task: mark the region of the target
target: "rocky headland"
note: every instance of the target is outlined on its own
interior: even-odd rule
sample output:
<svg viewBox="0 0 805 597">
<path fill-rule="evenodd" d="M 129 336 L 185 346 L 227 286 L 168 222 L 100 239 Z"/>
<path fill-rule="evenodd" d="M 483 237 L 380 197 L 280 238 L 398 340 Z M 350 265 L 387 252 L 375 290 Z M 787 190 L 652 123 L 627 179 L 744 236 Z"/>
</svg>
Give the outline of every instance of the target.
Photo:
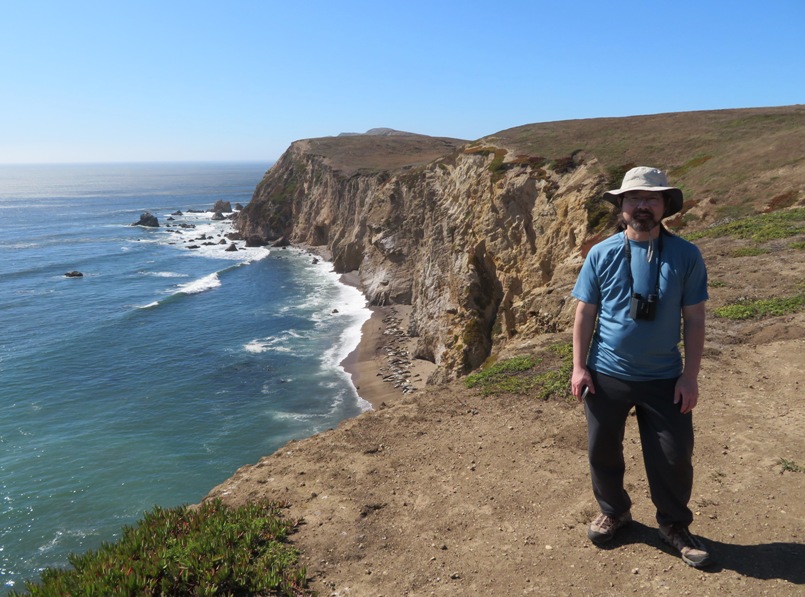
<svg viewBox="0 0 805 597">
<path fill-rule="evenodd" d="M 373 133 L 295 141 L 267 174 L 235 221 L 240 237 L 310 247 L 366 294 L 376 314 L 365 326 L 361 345 L 344 366 L 353 373 L 358 392 L 376 408 L 332 431 L 287 446 L 240 471 L 209 494 L 235 504 L 265 496 L 289 502 L 289 515 L 305 520 L 293 540 L 303 549 L 314 589 L 326 595 L 443 595 L 802 594 L 805 551 L 805 410 L 801 398 L 805 365 L 805 317 L 802 310 L 737 321 L 710 316 L 697 417 L 695 529 L 712 546 L 719 563 L 709 574 L 687 568 L 657 538 L 634 425 L 627 430 L 628 488 L 635 498 L 634 527 L 607 550 L 590 546 L 584 531 L 595 510 L 587 475 L 583 412 L 567 399 L 543 401 L 516 394 L 486 397 L 463 386 L 462 378 L 484 364 L 522 354 L 540 354 L 549 345 L 568 342 L 574 304 L 568 295 L 588 248 L 612 232 L 613 214 L 598 198 L 636 164 L 662 167 L 687 195 L 683 211 L 665 224 L 678 233 L 691 234 L 753 214 L 794 212 L 805 207 L 805 105 L 532 124 L 468 141 L 378 130 Z M 760 298 L 800 296 L 805 272 L 801 218 L 787 236 L 758 241 L 735 235 L 698 240 L 710 272 L 711 296 L 707 310 Z"/>
</svg>

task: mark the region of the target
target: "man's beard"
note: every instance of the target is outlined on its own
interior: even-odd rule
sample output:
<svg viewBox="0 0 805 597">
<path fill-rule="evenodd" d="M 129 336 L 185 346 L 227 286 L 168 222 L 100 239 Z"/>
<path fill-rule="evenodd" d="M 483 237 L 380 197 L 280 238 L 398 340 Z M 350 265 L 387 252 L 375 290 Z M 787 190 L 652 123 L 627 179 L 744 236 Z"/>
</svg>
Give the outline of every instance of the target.
<svg viewBox="0 0 805 597">
<path fill-rule="evenodd" d="M 636 232 L 649 232 L 659 225 L 660 221 L 655 219 L 653 212 L 640 211 L 642 212 L 635 212 L 631 218 L 627 225 Z"/>
</svg>

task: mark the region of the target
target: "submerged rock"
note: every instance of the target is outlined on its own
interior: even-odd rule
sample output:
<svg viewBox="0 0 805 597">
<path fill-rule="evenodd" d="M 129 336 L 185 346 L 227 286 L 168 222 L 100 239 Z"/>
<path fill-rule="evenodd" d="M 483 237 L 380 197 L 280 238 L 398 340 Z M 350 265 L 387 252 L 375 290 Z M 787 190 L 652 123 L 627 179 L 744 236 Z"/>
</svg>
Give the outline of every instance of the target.
<svg viewBox="0 0 805 597">
<path fill-rule="evenodd" d="M 71 272 L 67 272 L 63 275 L 66 277 L 73 278 L 83 277 L 83 273 L 79 271 L 69 271 Z"/>
</svg>

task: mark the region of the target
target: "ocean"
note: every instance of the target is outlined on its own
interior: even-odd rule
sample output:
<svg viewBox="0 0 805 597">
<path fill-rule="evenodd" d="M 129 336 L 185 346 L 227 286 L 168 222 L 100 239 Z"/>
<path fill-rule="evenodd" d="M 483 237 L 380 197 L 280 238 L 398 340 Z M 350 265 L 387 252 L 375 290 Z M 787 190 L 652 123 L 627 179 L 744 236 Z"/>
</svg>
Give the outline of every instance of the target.
<svg viewBox="0 0 805 597">
<path fill-rule="evenodd" d="M 268 165 L 256 163 L 191 164 L 0 165 L 0 513 L 0 592 L 22 588 L 25 579 L 37 579 L 43 567 L 67 565 L 67 557 L 118 539 L 123 526 L 134 524 L 149 509 L 197 502 L 242 465 L 253 463 L 290 441 L 333 427 L 367 408 L 339 363 L 359 344 L 361 326 L 371 315 L 364 298 L 356 288 L 344 285 L 328 263 L 298 249 L 255 248 L 227 251 L 230 221 L 214 221 L 208 211 L 218 199 L 246 205 Z M 132 226 L 146 210 L 158 217 L 160 228 Z M 64 276 L 73 270 L 82 277 Z"/>
</svg>

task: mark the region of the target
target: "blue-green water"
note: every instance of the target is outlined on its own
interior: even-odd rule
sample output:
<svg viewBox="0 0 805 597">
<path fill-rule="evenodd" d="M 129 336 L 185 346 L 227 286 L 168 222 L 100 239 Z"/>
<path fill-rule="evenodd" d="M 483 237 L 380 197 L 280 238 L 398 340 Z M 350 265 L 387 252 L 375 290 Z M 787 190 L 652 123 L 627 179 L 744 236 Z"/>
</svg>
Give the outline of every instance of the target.
<svg viewBox="0 0 805 597">
<path fill-rule="evenodd" d="M 21 589 L 23 579 L 35 579 L 43 566 L 66 565 L 68 553 L 94 548 L 117 537 L 123 525 L 132 524 L 150 507 L 195 503 L 238 468 L 276 450 L 284 443 L 328 428 L 366 408 L 339 363 L 357 343 L 369 312 L 359 291 L 342 284 L 327 264 L 298 251 L 260 248 L 226 252 L 229 222 L 213 222 L 210 213 L 187 212 L 210 209 L 217 199 L 246 204 L 264 172 L 265 164 L 151 164 L 145 165 L 0 166 L 0 580 L 0 586 Z M 145 210 L 159 217 L 159 229 L 131 226 Z M 81 270 L 82 278 L 66 278 L 64 272 Z"/>
</svg>

